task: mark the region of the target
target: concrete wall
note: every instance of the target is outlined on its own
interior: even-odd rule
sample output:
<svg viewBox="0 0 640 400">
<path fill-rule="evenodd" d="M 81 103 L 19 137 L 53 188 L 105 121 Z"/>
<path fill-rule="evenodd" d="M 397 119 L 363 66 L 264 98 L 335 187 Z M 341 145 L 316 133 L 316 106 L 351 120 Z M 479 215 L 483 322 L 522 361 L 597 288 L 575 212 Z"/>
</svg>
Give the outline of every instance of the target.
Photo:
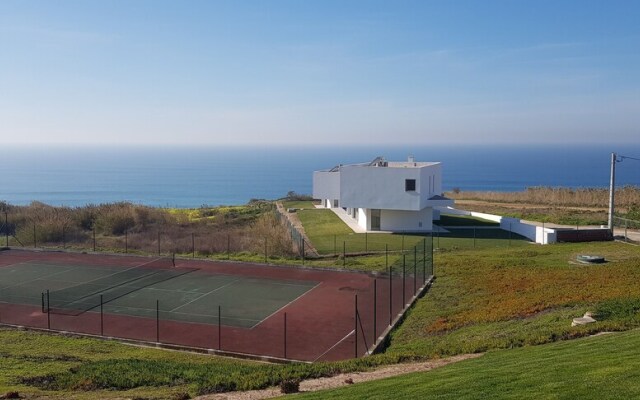
<svg viewBox="0 0 640 400">
<path fill-rule="evenodd" d="M 391 210 L 383 209 L 381 211 L 381 230 L 386 231 L 428 231 L 432 230 L 432 208 L 428 207 L 418 212 L 414 211 Z M 423 226 L 419 226 L 421 222 Z"/>
<path fill-rule="evenodd" d="M 439 210 L 442 214 L 446 214 L 470 216 L 486 219 L 499 223 L 501 229 L 515 233 L 525 237 L 537 243 L 544 244 L 557 243 L 557 237 L 556 230 L 553 229 L 522 222 L 518 218 L 505 217 L 489 214 L 456 209 L 448 207 L 446 208 L 440 208 Z"/>
<path fill-rule="evenodd" d="M 370 224 L 370 209 L 358 208 L 357 217 L 357 222 L 360 227 L 369 231 L 371 227 Z"/>
</svg>

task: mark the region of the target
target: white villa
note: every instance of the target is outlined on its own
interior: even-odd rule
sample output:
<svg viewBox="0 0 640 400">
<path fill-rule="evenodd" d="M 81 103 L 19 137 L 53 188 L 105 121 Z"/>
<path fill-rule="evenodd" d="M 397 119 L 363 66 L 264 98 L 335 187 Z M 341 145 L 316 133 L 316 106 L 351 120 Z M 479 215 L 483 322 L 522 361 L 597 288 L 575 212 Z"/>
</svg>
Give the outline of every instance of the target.
<svg viewBox="0 0 640 400">
<path fill-rule="evenodd" d="M 432 231 L 434 215 L 433 207 L 453 206 L 453 200 L 442 196 L 441 162 L 417 162 L 410 156 L 406 162 L 398 162 L 386 161 L 383 157 L 379 157 L 368 163 L 340 165 L 328 170 L 315 171 L 313 175 L 313 198 L 321 200 L 322 207 L 334 209 L 337 213 L 344 212 L 356 221 L 358 226 L 367 231 Z"/>
</svg>

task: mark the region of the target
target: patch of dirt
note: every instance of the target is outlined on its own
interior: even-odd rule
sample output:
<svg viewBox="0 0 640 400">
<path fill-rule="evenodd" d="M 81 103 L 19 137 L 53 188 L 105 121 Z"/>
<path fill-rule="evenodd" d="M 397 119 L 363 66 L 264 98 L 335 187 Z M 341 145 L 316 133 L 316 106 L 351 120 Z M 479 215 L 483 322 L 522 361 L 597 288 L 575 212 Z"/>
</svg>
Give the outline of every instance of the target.
<svg viewBox="0 0 640 400">
<path fill-rule="evenodd" d="M 482 356 L 483 352 L 476 354 L 467 354 L 446 358 L 417 363 L 409 363 L 386 366 L 375 370 L 342 374 L 331 377 L 306 380 L 300 383 L 300 392 L 311 392 L 328 389 L 338 388 L 352 384 L 365 382 L 416 372 L 424 372 L 453 363 Z M 201 396 L 196 398 L 200 400 L 257 400 L 266 399 L 283 396 L 279 387 L 267 388 L 269 389 L 240 392 L 231 392 Z"/>
</svg>

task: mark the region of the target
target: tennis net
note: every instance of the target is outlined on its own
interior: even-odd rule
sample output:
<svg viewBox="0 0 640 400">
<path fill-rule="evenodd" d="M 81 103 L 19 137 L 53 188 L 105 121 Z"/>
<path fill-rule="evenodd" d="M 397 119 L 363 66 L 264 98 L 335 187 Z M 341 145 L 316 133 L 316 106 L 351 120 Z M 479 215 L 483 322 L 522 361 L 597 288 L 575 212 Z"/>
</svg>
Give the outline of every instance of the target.
<svg viewBox="0 0 640 400">
<path fill-rule="evenodd" d="M 49 292 L 44 298 L 46 305 L 45 309 L 52 313 L 71 315 L 78 315 L 96 308 L 103 304 L 113 301 L 126 295 L 158 283 L 178 277 L 197 270 L 197 268 L 176 268 L 174 258 L 159 258 L 133 267 L 74 286 Z"/>
</svg>

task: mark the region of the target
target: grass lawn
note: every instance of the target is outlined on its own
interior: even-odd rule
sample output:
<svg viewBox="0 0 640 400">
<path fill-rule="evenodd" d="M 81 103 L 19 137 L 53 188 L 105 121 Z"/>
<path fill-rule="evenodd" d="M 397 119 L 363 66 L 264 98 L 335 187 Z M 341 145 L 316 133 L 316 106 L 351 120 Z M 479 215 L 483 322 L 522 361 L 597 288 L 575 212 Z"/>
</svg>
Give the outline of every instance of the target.
<svg viewBox="0 0 640 400">
<path fill-rule="evenodd" d="M 345 249 L 347 253 L 370 252 L 383 252 L 386 248 L 394 252 L 408 250 L 421 243 L 424 239 L 431 240 L 430 234 L 372 233 L 355 233 L 337 216 L 329 209 L 298 210 L 298 215 L 307 235 L 320 254 L 342 254 Z M 439 249 L 452 250 L 467 248 L 499 247 L 520 246 L 527 245 L 528 241 L 519 235 L 498 229 L 468 229 L 449 229 L 449 233 L 439 233 L 434 239 L 434 246 Z M 475 223 L 481 224 L 485 220 L 462 218 L 466 224 Z M 459 226 L 465 226 L 461 222 Z"/>
<path fill-rule="evenodd" d="M 547 398 L 570 399 L 627 399 L 640 397 L 640 331 L 634 330 L 628 332 L 585 338 L 579 340 L 511 350 L 492 351 L 477 359 L 464 361 L 428 372 L 410 374 L 329 391 L 324 391 L 295 397 L 306 399 L 338 398 L 343 399 L 386 399 L 391 398 L 414 399 L 534 399 Z"/>
<path fill-rule="evenodd" d="M 455 227 L 460 226 L 469 226 L 488 227 L 486 226 L 498 227 L 499 223 L 477 217 L 459 215 L 441 214 L 440 220 L 434 222 L 435 225 L 444 226 L 451 226 Z"/>
<path fill-rule="evenodd" d="M 303 209 L 315 209 L 314 204 L 314 202 L 310 200 L 306 201 L 303 200 L 299 201 L 284 201 L 282 206 L 286 209 L 290 208 Z"/>
</svg>

